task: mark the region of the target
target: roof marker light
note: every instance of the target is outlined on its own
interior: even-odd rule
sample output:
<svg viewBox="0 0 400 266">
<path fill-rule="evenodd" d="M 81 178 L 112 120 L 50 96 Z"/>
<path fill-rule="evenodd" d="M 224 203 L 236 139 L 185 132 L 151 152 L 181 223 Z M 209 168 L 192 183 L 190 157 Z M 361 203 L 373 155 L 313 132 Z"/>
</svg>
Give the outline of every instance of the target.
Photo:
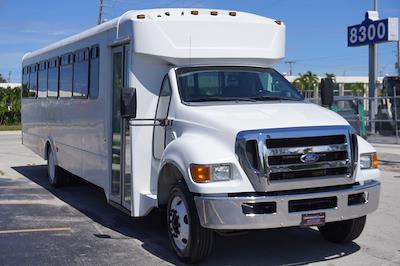
<svg viewBox="0 0 400 266">
<path fill-rule="evenodd" d="M 166 17 L 167 16 L 170 16 L 170 12 L 165 12 Z"/>
<path fill-rule="evenodd" d="M 275 20 L 274 22 L 279 25 L 283 24 L 282 23 L 282 21 L 280 20 Z"/>
<path fill-rule="evenodd" d="M 192 13 L 190 14 L 194 15 L 198 15 L 200 13 L 196 10 L 194 10 L 190 12 Z"/>
<path fill-rule="evenodd" d="M 218 12 L 216 11 L 212 11 L 209 13 L 213 16 L 217 16 L 218 14 Z"/>
<path fill-rule="evenodd" d="M 143 14 L 139 14 L 138 16 L 137 14 L 137 19 L 145 19 L 145 15 Z"/>
<path fill-rule="evenodd" d="M 238 14 L 236 12 L 232 11 L 228 13 L 230 14 L 228 15 L 232 16 L 236 16 Z"/>
</svg>

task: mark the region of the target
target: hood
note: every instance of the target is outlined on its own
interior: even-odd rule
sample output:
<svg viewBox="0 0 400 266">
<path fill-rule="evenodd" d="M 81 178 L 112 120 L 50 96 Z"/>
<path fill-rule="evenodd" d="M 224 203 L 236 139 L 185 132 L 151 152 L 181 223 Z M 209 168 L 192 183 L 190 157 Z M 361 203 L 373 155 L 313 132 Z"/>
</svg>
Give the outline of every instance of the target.
<svg viewBox="0 0 400 266">
<path fill-rule="evenodd" d="M 210 106 L 203 105 L 187 106 L 178 115 L 177 119 L 183 121 L 213 130 L 220 131 L 225 134 L 232 133 L 235 137 L 238 132 L 246 130 L 283 128 L 303 127 L 349 125 L 347 121 L 339 115 L 327 109 L 315 104 L 302 102 L 266 102 L 262 103 L 230 104 L 221 104 Z"/>
</svg>

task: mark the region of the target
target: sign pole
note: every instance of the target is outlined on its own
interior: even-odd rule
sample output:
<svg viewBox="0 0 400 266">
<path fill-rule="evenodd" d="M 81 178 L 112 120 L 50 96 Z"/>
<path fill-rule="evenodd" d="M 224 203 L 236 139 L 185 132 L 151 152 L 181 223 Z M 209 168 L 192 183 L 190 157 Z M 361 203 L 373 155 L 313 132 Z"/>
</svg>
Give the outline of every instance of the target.
<svg viewBox="0 0 400 266">
<path fill-rule="evenodd" d="M 369 99 L 369 111 L 370 129 L 371 133 L 375 133 L 375 122 L 370 120 L 375 120 L 376 108 L 376 101 L 372 98 L 376 97 L 377 74 L 378 69 L 377 56 L 377 45 L 376 43 L 372 43 L 370 44 L 369 45 L 369 91 L 368 95 Z M 378 11 L 378 0 L 374 0 L 374 11 Z"/>
</svg>

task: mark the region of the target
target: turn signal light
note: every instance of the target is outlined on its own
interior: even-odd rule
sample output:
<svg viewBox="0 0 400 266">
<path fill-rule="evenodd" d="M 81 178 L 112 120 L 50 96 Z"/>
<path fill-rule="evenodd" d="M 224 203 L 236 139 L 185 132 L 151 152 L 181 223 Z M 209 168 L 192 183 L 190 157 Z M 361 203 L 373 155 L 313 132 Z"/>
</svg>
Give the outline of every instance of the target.
<svg viewBox="0 0 400 266">
<path fill-rule="evenodd" d="M 371 157 L 372 157 L 372 167 L 375 169 L 379 168 L 378 167 L 378 163 L 379 165 L 378 160 L 377 153 L 373 153 Z"/>
<path fill-rule="evenodd" d="M 209 166 L 196 165 L 192 165 L 190 168 L 191 173 L 193 180 L 194 181 L 198 183 L 203 183 L 211 181 L 211 167 Z"/>
</svg>

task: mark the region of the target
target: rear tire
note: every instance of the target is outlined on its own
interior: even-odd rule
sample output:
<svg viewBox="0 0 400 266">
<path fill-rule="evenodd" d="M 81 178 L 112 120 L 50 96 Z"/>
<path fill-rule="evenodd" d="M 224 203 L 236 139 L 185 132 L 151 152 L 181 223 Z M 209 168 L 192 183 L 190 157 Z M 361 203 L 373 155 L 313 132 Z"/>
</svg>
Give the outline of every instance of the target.
<svg viewBox="0 0 400 266">
<path fill-rule="evenodd" d="M 361 217 L 349 220 L 334 222 L 328 223 L 323 226 L 318 227 L 319 230 L 323 238 L 331 242 L 338 243 L 343 243 L 350 242 L 360 236 L 364 228 L 366 221 L 366 215 Z"/>
<path fill-rule="evenodd" d="M 66 184 L 65 180 L 66 182 L 64 175 L 63 177 L 62 169 L 58 166 L 56 165 L 54 156 L 53 152 L 51 148 L 50 147 L 48 151 L 47 164 L 47 170 L 49 183 L 54 187 L 56 188 Z"/>
<path fill-rule="evenodd" d="M 171 189 L 167 210 L 167 217 L 168 233 L 171 244 L 179 258 L 186 263 L 196 263 L 204 259 L 209 256 L 213 248 L 214 234 L 212 230 L 204 228 L 200 224 L 196 208 L 193 197 L 186 187 L 184 183 L 179 183 Z"/>
</svg>

